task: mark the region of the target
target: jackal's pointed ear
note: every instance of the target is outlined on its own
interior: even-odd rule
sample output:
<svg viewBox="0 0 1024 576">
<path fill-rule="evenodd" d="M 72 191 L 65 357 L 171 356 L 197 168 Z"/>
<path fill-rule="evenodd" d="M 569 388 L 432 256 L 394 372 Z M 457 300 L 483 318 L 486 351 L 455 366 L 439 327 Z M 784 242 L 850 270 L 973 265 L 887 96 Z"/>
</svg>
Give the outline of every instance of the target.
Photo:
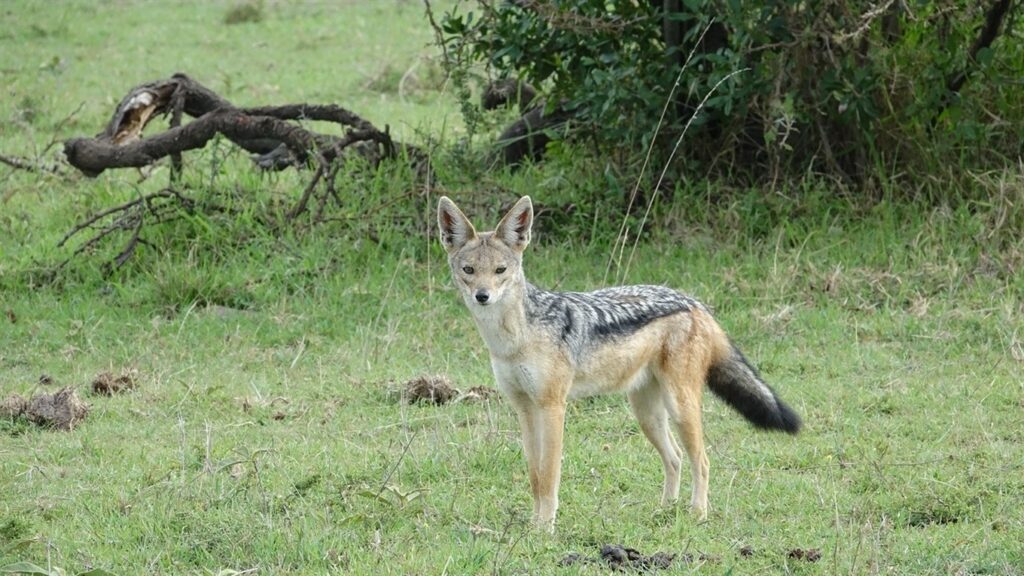
<svg viewBox="0 0 1024 576">
<path fill-rule="evenodd" d="M 522 252 L 530 242 L 533 219 L 533 211 L 532 202 L 529 196 L 522 196 L 500 221 L 495 231 L 495 236 L 512 248 Z"/>
<path fill-rule="evenodd" d="M 441 243 L 449 253 L 454 252 L 476 237 L 475 229 L 469 220 L 454 203 L 447 196 L 441 196 L 438 205 L 438 224 Z"/>
</svg>

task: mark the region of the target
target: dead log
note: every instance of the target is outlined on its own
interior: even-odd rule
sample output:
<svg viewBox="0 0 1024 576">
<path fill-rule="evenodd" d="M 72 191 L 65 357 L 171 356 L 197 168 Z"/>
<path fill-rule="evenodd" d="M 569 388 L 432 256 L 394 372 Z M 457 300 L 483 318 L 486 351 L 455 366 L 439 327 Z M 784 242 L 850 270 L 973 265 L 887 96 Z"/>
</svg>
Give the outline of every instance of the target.
<svg viewBox="0 0 1024 576">
<path fill-rule="evenodd" d="M 563 106 L 557 106 L 551 110 L 546 110 L 546 102 L 538 96 L 537 90 L 526 82 L 512 78 L 496 80 L 486 87 L 481 96 L 481 109 L 491 110 L 512 105 L 518 107 L 521 115 L 500 134 L 495 144 L 495 159 L 508 166 L 517 166 L 527 159 L 537 161 L 542 158 L 551 139 L 550 132 L 562 128 L 572 115 Z"/>
<path fill-rule="evenodd" d="M 513 166 L 519 165 L 525 160 L 539 161 L 545 153 L 547 144 L 551 141 L 551 132 L 563 128 L 573 117 L 573 113 L 560 105 L 551 110 L 547 110 L 545 104 L 542 102 L 527 111 L 502 132 L 495 143 L 498 158 L 506 165 Z"/>
<path fill-rule="evenodd" d="M 506 78 L 492 82 L 486 87 L 481 95 L 481 107 L 485 110 L 492 110 L 513 104 L 524 114 L 534 107 L 538 93 L 536 89 L 528 83 L 514 78 Z"/>
<path fill-rule="evenodd" d="M 383 158 L 393 157 L 399 149 L 413 151 L 411 147 L 394 143 L 388 134 L 354 113 L 338 106 L 301 104 L 248 108 L 240 108 L 184 74 L 176 74 L 169 79 L 152 82 L 135 87 L 122 99 L 104 130 L 93 138 L 73 138 L 65 143 L 65 154 L 70 164 L 88 176 L 95 177 L 107 169 L 146 166 L 164 157 L 203 147 L 218 133 L 256 156 L 254 160 L 260 168 L 277 170 L 302 165 L 319 155 L 321 161 L 332 162 L 356 142 L 367 143 L 353 148 L 354 152 L 368 160 L 374 167 Z M 196 119 L 185 125 L 176 125 L 154 136 L 143 137 L 142 132 L 154 118 L 170 114 L 174 125 L 183 113 Z M 324 121 L 347 126 L 348 133 L 342 137 L 317 133 L 291 121 Z"/>
</svg>

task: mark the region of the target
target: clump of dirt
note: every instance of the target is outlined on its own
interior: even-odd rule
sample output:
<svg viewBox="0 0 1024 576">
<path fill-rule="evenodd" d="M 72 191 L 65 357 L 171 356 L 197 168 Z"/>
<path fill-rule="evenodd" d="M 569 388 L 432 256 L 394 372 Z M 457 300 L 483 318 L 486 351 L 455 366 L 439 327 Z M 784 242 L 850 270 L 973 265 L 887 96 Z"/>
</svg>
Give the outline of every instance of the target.
<svg viewBox="0 0 1024 576">
<path fill-rule="evenodd" d="M 671 567 L 676 555 L 663 552 L 657 552 L 647 557 L 634 549 L 624 547 L 620 545 L 604 545 L 601 551 L 601 558 L 613 569 L 619 570 L 630 569 L 638 570 L 667 569 Z"/>
<path fill-rule="evenodd" d="M 438 376 L 426 377 L 422 376 L 408 381 L 403 386 L 402 399 L 409 404 L 415 404 L 421 402 L 431 403 L 437 405 L 443 405 L 456 398 L 459 394 L 458 390 L 453 387 L 449 379 L 444 376 Z"/>
<path fill-rule="evenodd" d="M 603 561 L 611 569 L 617 571 L 648 571 L 670 569 L 678 557 L 674 554 L 663 552 L 657 552 L 651 555 L 645 555 L 634 549 L 618 545 L 606 545 L 601 548 L 599 558 L 594 558 L 575 553 L 571 553 L 559 561 L 559 566 L 570 566 L 578 563 L 589 564 Z M 680 560 L 689 563 L 692 559 L 690 555 L 684 555 Z"/>
<path fill-rule="evenodd" d="M 793 548 L 787 554 L 788 558 L 810 562 L 816 562 L 821 559 L 822 554 L 820 550 L 815 548 L 809 549 Z"/>
<path fill-rule="evenodd" d="M 497 396 L 497 389 L 481 386 L 475 386 L 463 391 L 456 388 L 446 376 L 420 376 L 409 380 L 399 385 L 391 381 L 385 382 L 387 389 L 386 396 L 390 402 L 402 401 L 408 404 L 424 403 L 435 405 L 464 402 L 479 402 L 489 400 Z"/>
<path fill-rule="evenodd" d="M 28 400 L 16 393 L 0 400 L 0 417 L 15 418 L 23 414 L 28 405 Z"/>
<path fill-rule="evenodd" d="M 749 545 L 744 545 L 746 546 L 741 547 L 738 552 L 741 557 L 751 557 L 756 553 L 753 547 Z"/>
<path fill-rule="evenodd" d="M 86 417 L 89 411 L 89 406 L 80 399 L 74 389 L 68 387 L 51 394 L 37 394 L 28 400 L 17 394 L 13 394 L 0 402 L 0 415 L 12 418 L 24 417 L 36 425 L 63 430 L 71 430 L 82 420 Z"/>
<path fill-rule="evenodd" d="M 223 19 L 224 24 L 231 25 L 260 22 L 264 19 L 264 13 L 262 1 L 250 2 L 235 5 L 226 12 Z"/>
<path fill-rule="evenodd" d="M 91 388 L 94 394 L 110 396 L 128 391 L 134 388 L 136 384 L 133 372 L 127 372 L 115 377 L 111 372 L 103 372 L 96 376 L 91 385 Z"/>
<path fill-rule="evenodd" d="M 476 402 L 485 401 L 495 397 L 497 393 L 496 389 L 483 386 L 474 386 L 459 395 L 456 401 L 463 402 Z"/>
</svg>

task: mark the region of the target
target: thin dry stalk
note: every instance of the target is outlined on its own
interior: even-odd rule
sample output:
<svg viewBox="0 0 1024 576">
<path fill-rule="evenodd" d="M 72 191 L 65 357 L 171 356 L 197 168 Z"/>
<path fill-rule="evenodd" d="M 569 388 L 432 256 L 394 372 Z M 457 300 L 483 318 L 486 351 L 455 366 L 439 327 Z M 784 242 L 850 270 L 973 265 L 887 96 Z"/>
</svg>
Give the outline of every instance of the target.
<svg viewBox="0 0 1024 576">
<path fill-rule="evenodd" d="M 682 76 L 688 67 L 697 49 L 701 44 L 707 32 L 714 23 L 713 18 L 705 28 L 689 53 L 667 97 L 652 139 L 645 156 L 641 171 L 631 192 L 628 204 L 606 269 L 602 283 L 606 284 L 614 261 L 617 267 L 621 267 L 621 260 L 624 253 L 627 240 L 625 235 L 629 216 L 651 156 L 659 133 L 664 121 L 667 111 L 680 84 Z M 618 256 L 616 259 L 616 251 L 618 251 Z"/>
<path fill-rule="evenodd" d="M 639 243 L 640 233 L 644 226 L 660 189 L 668 169 L 681 144 L 681 143 L 693 121 L 703 108 L 710 97 L 724 82 L 741 73 L 750 70 L 745 68 L 730 73 L 718 81 L 704 97 L 686 124 L 665 164 L 660 176 L 650 195 L 646 209 L 638 228 L 638 232 L 635 236 L 633 245 L 623 273 L 622 278 L 627 276 Z"/>
</svg>

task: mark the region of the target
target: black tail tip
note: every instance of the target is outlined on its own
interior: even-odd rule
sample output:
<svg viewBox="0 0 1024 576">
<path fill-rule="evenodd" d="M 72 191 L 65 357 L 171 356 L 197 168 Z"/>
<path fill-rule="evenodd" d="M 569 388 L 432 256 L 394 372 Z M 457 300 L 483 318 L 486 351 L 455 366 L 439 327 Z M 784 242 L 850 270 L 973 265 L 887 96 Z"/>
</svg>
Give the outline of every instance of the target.
<svg viewBox="0 0 1024 576">
<path fill-rule="evenodd" d="M 787 433 L 795 435 L 802 429 L 802 421 L 799 415 L 783 402 L 777 400 L 778 410 L 777 417 L 771 427 Z"/>
</svg>

